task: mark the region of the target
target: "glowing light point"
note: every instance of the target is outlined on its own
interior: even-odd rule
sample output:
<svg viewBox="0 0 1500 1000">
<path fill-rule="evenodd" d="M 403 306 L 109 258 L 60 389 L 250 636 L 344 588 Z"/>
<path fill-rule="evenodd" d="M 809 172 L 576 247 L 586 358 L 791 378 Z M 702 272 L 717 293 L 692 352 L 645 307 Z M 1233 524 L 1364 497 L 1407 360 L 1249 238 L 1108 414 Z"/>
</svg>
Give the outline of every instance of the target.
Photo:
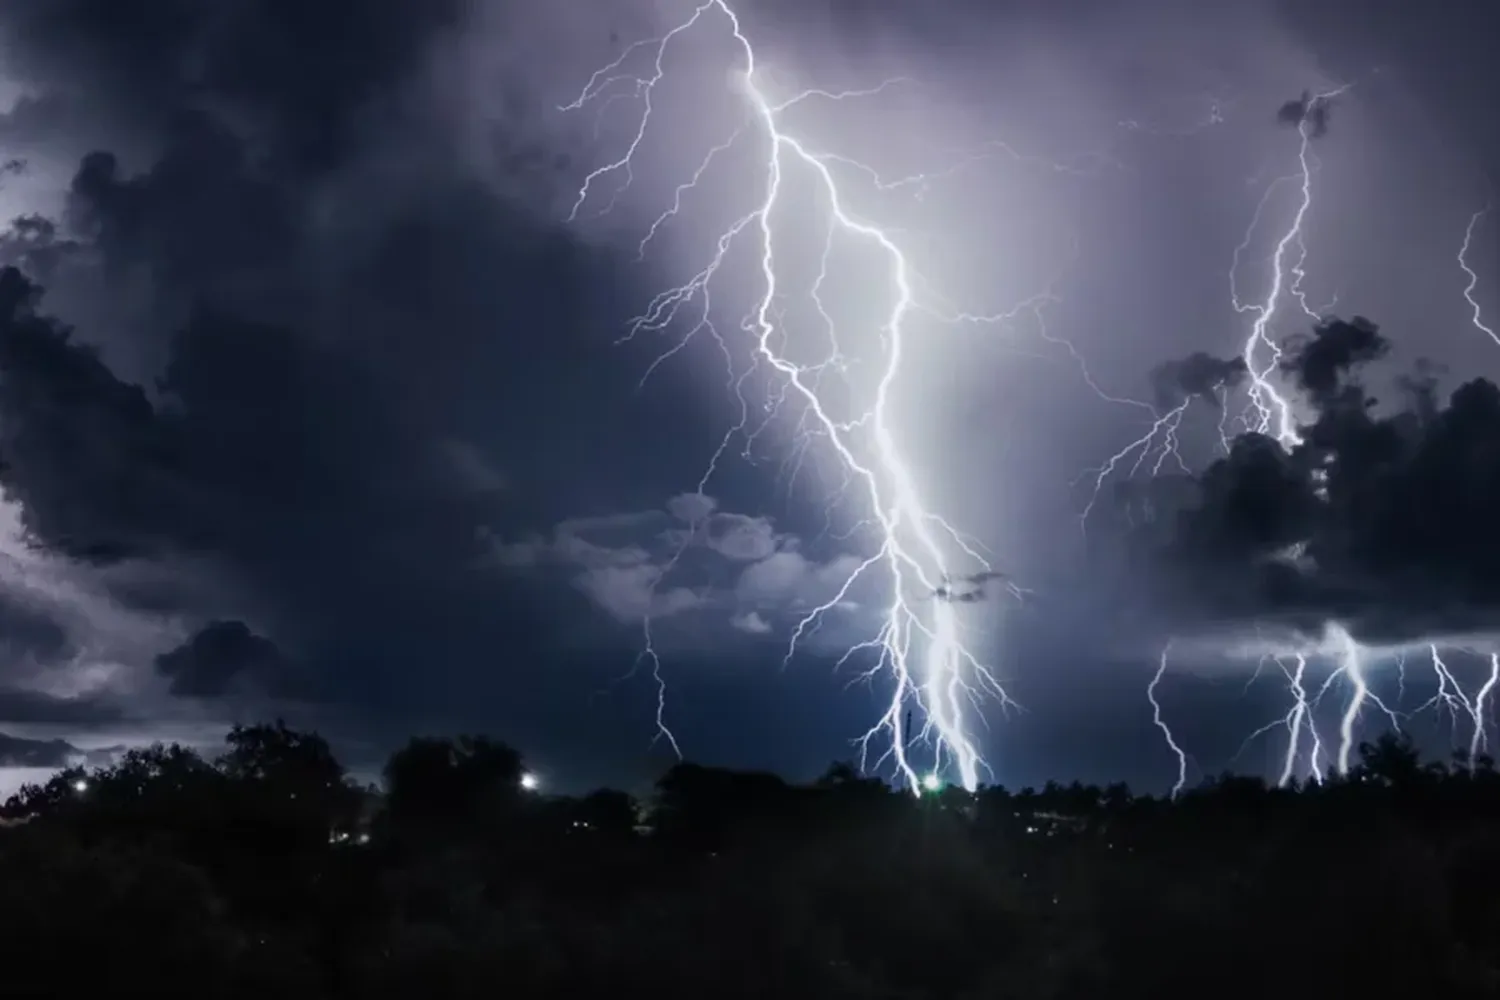
<svg viewBox="0 0 1500 1000">
<path fill-rule="evenodd" d="M 925 791 L 934 792 L 941 790 L 943 783 L 939 776 L 934 773 L 928 773 L 922 779 L 922 786 Z"/>
<path fill-rule="evenodd" d="M 75 792 L 80 793 L 87 791 L 88 787 L 88 782 L 84 779 L 79 778 L 73 782 L 72 787 Z"/>
<path fill-rule="evenodd" d="M 537 791 L 540 787 L 540 780 L 538 776 L 531 772 L 527 772 L 522 774 L 520 781 L 521 788 L 526 791 Z"/>
</svg>

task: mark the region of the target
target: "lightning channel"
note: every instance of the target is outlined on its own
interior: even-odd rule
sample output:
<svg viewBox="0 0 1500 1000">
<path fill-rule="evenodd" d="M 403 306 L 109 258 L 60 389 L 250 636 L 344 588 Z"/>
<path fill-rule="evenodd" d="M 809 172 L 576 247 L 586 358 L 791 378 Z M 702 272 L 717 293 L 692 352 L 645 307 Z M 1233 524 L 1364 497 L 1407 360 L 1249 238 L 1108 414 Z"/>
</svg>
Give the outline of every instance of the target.
<svg viewBox="0 0 1500 1000">
<path fill-rule="evenodd" d="M 1176 741 L 1172 730 L 1164 720 L 1161 706 L 1156 695 L 1156 691 L 1168 668 L 1171 645 L 1170 643 L 1161 651 L 1158 668 L 1145 691 L 1153 712 L 1153 722 L 1161 731 L 1167 744 L 1177 761 L 1177 777 L 1170 794 L 1174 799 L 1181 793 L 1186 784 L 1187 776 L 1187 755 Z"/>
<path fill-rule="evenodd" d="M 1486 719 L 1490 712 L 1490 700 L 1500 682 L 1500 652 L 1490 652 L 1489 657 L 1489 671 L 1485 681 L 1474 698 L 1474 726 L 1470 746 L 1470 765 L 1474 766 L 1480 754 L 1487 752 L 1488 746 L 1488 735 L 1486 725 Z"/>
<path fill-rule="evenodd" d="M 1352 83 L 1311 96 L 1297 125 L 1299 140 L 1296 173 L 1273 181 L 1265 190 L 1240 245 L 1236 248 L 1230 272 L 1231 305 L 1238 314 L 1252 316 L 1251 328 L 1241 351 L 1249 374 L 1247 427 L 1258 433 L 1271 435 L 1288 450 L 1302 443 L 1293 406 L 1271 381 L 1284 355 L 1272 332 L 1284 298 L 1295 298 L 1305 316 L 1318 317 L 1307 305 L 1301 286 L 1307 254 L 1305 223 L 1312 206 L 1317 161 L 1312 149 L 1314 112 L 1350 89 Z M 1275 244 L 1269 261 L 1271 275 L 1263 298 L 1252 302 L 1240 298 L 1236 273 L 1242 254 L 1247 250 L 1276 191 L 1286 183 L 1296 184 L 1299 198 L 1290 222 Z"/>
<path fill-rule="evenodd" d="M 1288 300 L 1294 302 L 1300 317 L 1319 321 L 1322 311 L 1309 305 L 1303 286 L 1308 255 L 1306 222 L 1314 203 L 1314 180 L 1319 164 L 1312 148 L 1317 124 L 1330 102 L 1349 90 L 1352 83 L 1307 96 L 1296 126 L 1298 141 L 1295 172 L 1272 180 L 1262 193 L 1240 243 L 1234 249 L 1228 276 L 1231 306 L 1237 314 L 1250 316 L 1251 324 L 1240 352 L 1248 377 L 1246 409 L 1237 422 L 1240 429 L 1272 437 L 1289 453 L 1304 443 L 1293 404 L 1273 382 L 1284 356 L 1275 334 L 1276 325 Z M 1347 775 L 1356 743 L 1356 727 L 1366 705 L 1376 705 L 1397 725 L 1400 719 L 1372 690 L 1366 678 L 1367 652 L 1340 623 L 1328 622 L 1322 639 L 1307 641 L 1286 655 L 1296 666 L 1288 667 L 1282 657 L 1275 658 L 1287 683 L 1291 704 L 1284 716 L 1253 732 L 1245 744 L 1272 730 L 1284 727 L 1288 735 L 1278 784 L 1291 783 L 1303 759 L 1309 779 L 1323 780 L 1323 742 L 1316 725 L 1315 711 L 1325 694 L 1340 680 L 1349 686 L 1349 696 L 1340 719 L 1338 744 L 1333 764 L 1339 774 Z M 1275 241 L 1268 261 L 1269 279 L 1262 298 L 1242 297 L 1238 272 L 1278 193 L 1290 184 L 1297 192 L 1292 216 Z M 1145 455 L 1159 428 L 1154 428 L 1104 465 L 1095 484 L 1095 497 L 1103 480 L 1123 458 L 1138 449 Z M 1310 693 L 1307 681 L 1309 658 L 1331 656 L 1337 665 L 1322 685 Z M 1222 421 L 1219 434 L 1227 452 L 1229 435 Z M 1308 746 L 1305 759 L 1300 755 L 1305 742 Z"/>
<path fill-rule="evenodd" d="M 1484 682 L 1472 698 L 1465 694 L 1462 685 L 1456 678 L 1437 644 L 1432 642 L 1428 647 L 1428 657 L 1438 684 L 1436 694 L 1416 709 L 1417 713 L 1429 707 L 1439 710 L 1446 709 L 1456 723 L 1461 712 L 1470 726 L 1469 759 L 1471 763 L 1488 748 L 1488 732 L 1487 719 L 1490 699 L 1496 686 L 1500 681 L 1500 653 L 1493 652 L 1488 655 L 1489 671 Z"/>
<path fill-rule="evenodd" d="M 1330 773 L 1347 778 L 1355 768 L 1361 718 L 1367 708 L 1379 710 L 1394 731 L 1400 732 L 1404 720 L 1430 709 L 1449 715 L 1467 731 L 1470 767 L 1488 748 L 1492 702 L 1500 680 L 1500 652 L 1475 650 L 1452 639 L 1397 646 L 1374 646 L 1361 643 L 1340 623 L 1328 622 L 1321 636 L 1297 636 L 1288 644 L 1261 643 L 1263 651 L 1253 684 L 1267 660 L 1276 663 L 1283 673 L 1293 702 L 1286 712 L 1248 735 L 1233 759 L 1237 759 L 1257 739 L 1282 728 L 1287 734 L 1276 784 L 1284 788 L 1300 777 L 1321 784 Z M 1389 663 L 1396 672 L 1399 696 L 1406 694 L 1408 656 L 1421 650 L 1436 682 L 1436 692 L 1408 714 L 1398 710 L 1400 699 L 1393 706 L 1380 697 L 1371 682 L 1371 669 L 1378 663 Z M 1444 645 L 1484 658 L 1488 668 L 1485 679 L 1471 697 L 1444 656 Z M 1328 755 L 1315 718 L 1326 695 L 1342 686 L 1350 691 L 1338 716 L 1338 736 Z M 1180 748 L 1162 721 L 1153 695 L 1156 725 L 1166 734 L 1169 748 L 1180 755 Z M 1316 687 L 1308 680 L 1313 665 L 1326 665 L 1328 673 Z M 1150 688 L 1157 686 L 1165 669 L 1166 651 Z"/>
<path fill-rule="evenodd" d="M 1484 322 L 1481 306 L 1474 296 L 1479 282 L 1478 276 L 1467 261 L 1476 229 L 1487 217 L 1493 207 L 1487 204 L 1484 208 L 1472 214 L 1465 229 L 1464 236 L 1457 258 L 1457 263 L 1467 278 L 1467 284 L 1463 291 L 1463 295 L 1471 310 L 1471 323 L 1478 331 L 1486 335 L 1496 344 L 1500 346 L 1500 335 Z"/>
<path fill-rule="evenodd" d="M 858 523 L 873 539 L 870 550 L 824 602 L 806 610 L 791 629 L 784 661 L 867 581 L 888 594 L 873 637 L 850 644 L 843 660 L 869 657 L 869 676 L 887 678 L 891 698 L 876 723 L 858 740 L 864 764 L 877 769 L 890 762 L 902 783 L 919 795 L 939 771 L 950 771 L 963 788 L 974 790 L 987 768 L 975 735 L 987 700 L 1018 708 L 995 673 L 968 648 L 957 605 L 972 598 L 952 592 L 954 581 L 999 579 L 1013 598 L 1025 592 L 993 568 L 980 548 L 933 509 L 900 435 L 896 404 L 898 385 L 909 363 L 910 339 L 917 315 L 948 322 L 1002 322 L 1040 306 L 1043 297 L 996 316 L 953 313 L 922 297 L 927 285 L 897 240 L 897 231 L 864 218 L 853 207 L 838 170 L 851 167 L 882 191 L 902 187 L 922 189 L 941 174 L 884 181 L 874 169 L 823 149 L 786 127 L 786 111 L 810 101 L 844 102 L 877 94 L 901 80 L 853 91 L 805 90 L 785 98 L 772 97 L 762 75 L 757 50 L 728 0 L 704 0 L 661 37 L 632 44 L 614 61 L 595 72 L 564 112 L 607 101 L 621 89 L 635 96 L 642 111 L 623 153 L 584 176 L 568 215 L 570 221 L 597 200 L 608 213 L 634 178 L 634 164 L 657 114 L 656 90 L 666 76 L 669 51 L 685 34 L 717 20 L 736 44 L 738 93 L 748 113 L 674 190 L 671 203 L 649 226 L 637 249 L 640 256 L 679 213 L 717 159 L 751 140 L 763 144 L 758 195 L 719 235 L 708 258 L 686 282 L 658 293 L 629 325 L 623 338 L 682 327 L 686 332 L 649 366 L 644 378 L 699 336 L 710 338 L 727 360 L 739 416 L 710 458 L 697 490 L 702 497 L 735 438 L 752 441 L 790 399 L 802 410 L 797 426 L 804 445 L 815 439 L 835 457 L 845 486 L 862 510 Z M 850 386 L 834 393 L 824 382 L 848 369 L 849 330 L 841 329 L 820 294 L 839 241 L 861 244 L 880 258 L 889 308 L 866 338 L 879 343 L 878 376 L 851 417 L 843 412 Z M 778 249 L 792 236 L 777 212 L 788 207 L 787 187 L 795 180 L 812 183 L 827 219 L 819 268 L 809 296 L 823 329 L 804 333 L 784 317 L 793 266 Z M 735 374 L 733 335 L 718 329 L 712 289 L 736 246 L 753 246 L 760 293 L 738 328 L 752 360 L 751 367 Z M 648 619 L 642 655 L 659 683 L 658 727 L 676 748 L 665 721 L 665 689 Z M 758 419 L 746 394 L 749 376 L 758 370 L 776 384 Z M 789 345 L 813 339 L 829 345 L 821 361 L 798 361 Z M 625 68 L 632 57 L 649 59 L 649 70 L 636 74 Z M 681 548 L 655 580 L 657 584 L 675 567 Z M 916 747 L 928 748 L 930 760 L 916 761 Z M 921 724 L 907 732 L 913 711 Z M 885 748 L 872 762 L 867 758 L 878 745 Z M 992 150 L 1017 157 L 1008 146 Z"/>
<path fill-rule="evenodd" d="M 1270 654 L 1263 656 L 1251 683 L 1257 679 L 1266 659 L 1274 661 L 1285 677 L 1293 702 L 1284 715 L 1264 725 L 1247 736 L 1233 760 L 1242 755 L 1255 740 L 1277 729 L 1285 728 L 1288 735 L 1280 773 L 1277 781 L 1278 787 L 1285 787 L 1296 778 L 1305 733 L 1309 744 L 1306 769 L 1308 778 L 1320 783 L 1323 775 L 1322 758 L 1322 741 L 1313 712 L 1318 698 L 1309 698 L 1305 680 L 1309 661 L 1309 652 L 1295 652 L 1288 656 Z M 1286 659 L 1291 659 L 1295 665 L 1289 668 Z"/>
</svg>

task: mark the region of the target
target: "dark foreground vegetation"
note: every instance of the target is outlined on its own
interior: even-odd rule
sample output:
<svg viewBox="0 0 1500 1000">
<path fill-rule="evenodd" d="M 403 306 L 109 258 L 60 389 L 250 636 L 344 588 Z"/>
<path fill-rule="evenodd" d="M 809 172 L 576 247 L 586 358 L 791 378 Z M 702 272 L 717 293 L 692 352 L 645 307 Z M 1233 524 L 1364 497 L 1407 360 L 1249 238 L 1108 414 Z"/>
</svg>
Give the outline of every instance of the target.
<svg viewBox="0 0 1500 1000">
<path fill-rule="evenodd" d="M 9 800 L 0 839 L 5 996 L 271 997 L 470 998 L 798 998 L 1399 997 L 1486 997 L 1500 992 L 1500 776 L 1489 759 L 1424 765 L 1410 746 L 1391 737 L 1363 748 L 1363 763 L 1350 778 L 1299 791 L 1269 789 L 1256 780 L 1227 776 L 1169 803 L 1114 786 L 942 792 L 917 800 L 838 765 L 813 786 L 683 764 L 666 773 L 649 803 L 609 790 L 572 800 L 525 788 L 520 754 L 489 740 L 415 740 L 388 762 L 384 796 L 352 784 L 322 738 L 274 725 L 234 729 L 218 761 L 172 745 L 131 752 L 109 769 L 66 772 Z"/>
</svg>

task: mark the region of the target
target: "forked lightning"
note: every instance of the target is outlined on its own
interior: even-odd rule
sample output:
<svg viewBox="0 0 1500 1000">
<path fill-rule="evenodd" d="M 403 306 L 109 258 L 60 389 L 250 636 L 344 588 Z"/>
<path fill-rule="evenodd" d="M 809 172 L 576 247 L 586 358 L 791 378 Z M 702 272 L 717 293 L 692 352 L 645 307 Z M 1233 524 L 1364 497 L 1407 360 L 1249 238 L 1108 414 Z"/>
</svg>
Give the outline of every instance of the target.
<svg viewBox="0 0 1500 1000">
<path fill-rule="evenodd" d="M 1302 286 L 1307 255 L 1305 224 L 1313 205 L 1313 181 L 1317 166 L 1311 143 L 1326 121 L 1327 103 L 1351 88 L 1346 85 L 1306 98 L 1298 125 L 1298 172 L 1269 184 L 1234 255 L 1230 275 L 1231 300 L 1236 312 L 1252 316 L 1252 326 L 1241 353 L 1250 379 L 1247 408 L 1239 422 L 1243 429 L 1275 438 L 1288 452 L 1303 444 L 1293 404 L 1273 382 L 1283 356 L 1274 336 L 1274 323 L 1287 297 L 1295 300 L 1303 318 L 1319 321 L 1320 313 L 1308 305 Z M 1329 621 L 1322 636 L 1306 638 L 1294 647 L 1262 653 L 1262 665 L 1272 661 L 1285 677 L 1292 703 L 1286 714 L 1251 734 L 1246 743 L 1282 727 L 1288 732 L 1278 783 L 1286 786 L 1302 772 L 1307 779 L 1321 782 L 1330 769 L 1347 776 L 1358 741 L 1357 724 L 1366 706 L 1375 705 L 1399 730 L 1402 717 L 1374 694 L 1367 673 L 1376 660 L 1396 661 L 1403 672 L 1407 651 L 1367 647 L 1353 638 L 1342 624 Z M 1473 698 L 1466 695 L 1442 656 L 1440 643 L 1423 643 L 1438 685 L 1437 694 L 1417 709 L 1447 709 L 1456 721 L 1461 712 L 1470 731 L 1469 752 L 1472 759 L 1487 748 L 1490 701 L 1500 680 L 1500 653 L 1465 649 L 1487 658 L 1489 671 Z M 1276 191 L 1286 184 L 1296 184 L 1299 195 L 1292 219 L 1275 244 L 1269 261 L 1271 274 L 1265 297 L 1257 302 L 1241 301 L 1236 272 Z M 1113 458 L 1100 474 L 1095 491 L 1124 455 L 1139 447 L 1143 458 L 1162 434 L 1156 469 L 1175 448 L 1175 433 L 1186 405 L 1160 419 L 1149 433 Z M 1484 322 L 1474 292 L 1479 279 L 1466 260 L 1476 228 L 1489 211 L 1488 207 L 1471 216 L 1456 260 L 1469 282 L 1463 291 L 1475 328 L 1500 343 L 1500 339 Z M 1317 728 L 1316 711 L 1329 689 L 1342 682 L 1349 689 L 1331 759 L 1325 759 L 1325 743 Z M 1147 691 L 1156 725 L 1161 728 L 1178 765 L 1174 796 L 1186 785 L 1187 759 L 1163 718 L 1155 691 L 1166 669 L 1169 645 Z M 1320 686 L 1311 688 L 1306 674 L 1313 661 L 1333 666 Z"/>
<path fill-rule="evenodd" d="M 678 185 L 671 205 L 648 227 L 639 247 L 641 253 L 680 212 L 718 157 L 756 141 L 765 144 L 760 183 L 744 213 L 722 230 L 707 261 L 689 280 L 656 296 L 629 328 L 628 337 L 682 323 L 687 332 L 651 366 L 651 370 L 701 333 L 714 339 L 731 364 L 730 385 L 738 399 L 740 418 L 725 436 L 698 485 L 702 495 L 736 434 L 752 439 L 766 423 L 752 427 L 744 393 L 753 368 L 735 373 L 733 344 L 716 326 L 712 290 L 733 246 L 752 240 L 758 260 L 758 300 L 739 326 L 761 371 L 776 380 L 765 422 L 787 398 L 803 408 L 798 431 L 821 441 L 840 465 L 840 473 L 857 492 L 857 519 L 872 532 L 871 551 L 825 603 L 809 609 L 790 631 L 787 661 L 824 618 L 849 599 L 856 582 L 878 575 L 890 595 L 873 635 L 849 649 L 843 658 L 870 657 L 869 677 L 888 675 L 893 691 L 881 718 L 860 741 L 862 756 L 877 744 L 885 747 L 871 767 L 891 760 L 904 783 L 916 794 L 932 785 L 936 773 L 950 769 L 963 788 L 975 789 L 986 767 L 973 731 L 985 696 L 1013 706 L 1001 682 L 965 644 L 954 582 L 979 578 L 1001 579 L 1012 596 L 1021 590 L 994 571 L 979 550 L 929 506 L 920 471 L 906 458 L 893 396 L 908 360 L 913 322 L 919 312 L 943 319 L 940 310 L 919 300 L 919 289 L 932 287 L 920 279 L 891 229 L 856 214 L 838 168 L 850 167 L 879 188 L 878 174 L 787 130 L 786 111 L 813 100 L 836 102 L 871 96 L 899 81 L 860 91 L 807 90 L 788 97 L 771 95 L 758 65 L 757 53 L 735 10 L 724 0 L 706 0 L 661 37 L 637 43 L 593 75 L 566 111 L 633 95 L 642 111 L 624 154 L 586 175 L 571 209 L 573 219 L 594 199 L 608 199 L 604 212 L 632 178 L 633 163 L 653 124 L 654 100 L 674 44 L 692 30 L 724 29 L 738 47 L 740 92 L 747 107 L 746 121 L 726 124 L 726 138 L 706 151 L 696 170 Z M 819 294 L 840 240 L 862 244 L 879 255 L 884 270 L 870 282 L 892 300 L 889 311 L 875 328 L 856 332 L 839 328 Z M 809 222 L 779 218 L 789 184 L 811 183 L 828 215 L 827 229 L 810 235 L 822 242 L 822 267 L 809 296 L 825 328 L 798 329 L 783 319 L 783 289 L 794 286 L 780 252 L 786 242 L 807 242 Z M 835 394 L 826 383 L 846 366 L 846 350 L 879 369 L 878 379 L 850 418 L 834 403 L 860 390 L 846 382 Z M 816 365 L 800 362 L 788 346 L 826 343 L 828 353 Z M 647 618 L 643 656 L 662 678 Z M 920 764 L 912 756 L 917 745 L 930 749 L 931 759 Z M 642 74 L 626 69 L 632 57 L 650 64 Z M 915 733 L 907 731 L 912 707 L 920 720 Z M 669 740 L 668 731 L 658 702 L 658 723 Z"/>
</svg>

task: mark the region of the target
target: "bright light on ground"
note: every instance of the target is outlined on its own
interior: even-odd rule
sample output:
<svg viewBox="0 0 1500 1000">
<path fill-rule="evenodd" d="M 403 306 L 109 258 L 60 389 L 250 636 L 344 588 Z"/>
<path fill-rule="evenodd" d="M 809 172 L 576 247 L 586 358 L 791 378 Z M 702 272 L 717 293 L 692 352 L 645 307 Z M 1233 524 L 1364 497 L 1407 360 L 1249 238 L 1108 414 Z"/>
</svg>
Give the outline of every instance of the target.
<svg viewBox="0 0 1500 1000">
<path fill-rule="evenodd" d="M 528 772 L 522 775 L 520 781 L 522 789 L 529 791 L 534 791 L 538 789 L 540 784 L 539 778 L 534 774 Z"/>
<path fill-rule="evenodd" d="M 88 787 L 87 781 L 83 779 L 76 779 L 72 786 L 75 792 L 81 793 L 86 791 Z"/>
<path fill-rule="evenodd" d="M 929 773 L 923 777 L 922 782 L 923 788 L 928 791 L 936 791 L 940 789 L 942 785 L 942 781 L 938 775 L 934 773 Z"/>
</svg>

